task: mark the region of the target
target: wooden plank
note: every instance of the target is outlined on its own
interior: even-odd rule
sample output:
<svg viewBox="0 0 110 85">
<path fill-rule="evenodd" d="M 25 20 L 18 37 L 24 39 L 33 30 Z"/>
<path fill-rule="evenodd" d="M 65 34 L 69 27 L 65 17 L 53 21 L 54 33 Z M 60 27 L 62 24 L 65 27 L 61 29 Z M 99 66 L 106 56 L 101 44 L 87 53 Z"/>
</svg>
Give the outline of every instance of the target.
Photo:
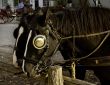
<svg viewBox="0 0 110 85">
<path fill-rule="evenodd" d="M 97 85 L 95 84 L 81 80 L 77 79 L 73 79 L 69 77 L 63 76 L 65 85 Z"/>
<path fill-rule="evenodd" d="M 102 56 L 98 57 L 94 57 L 85 59 L 87 60 L 83 60 L 79 63 L 82 65 L 87 66 L 110 66 L 110 56 Z"/>
</svg>

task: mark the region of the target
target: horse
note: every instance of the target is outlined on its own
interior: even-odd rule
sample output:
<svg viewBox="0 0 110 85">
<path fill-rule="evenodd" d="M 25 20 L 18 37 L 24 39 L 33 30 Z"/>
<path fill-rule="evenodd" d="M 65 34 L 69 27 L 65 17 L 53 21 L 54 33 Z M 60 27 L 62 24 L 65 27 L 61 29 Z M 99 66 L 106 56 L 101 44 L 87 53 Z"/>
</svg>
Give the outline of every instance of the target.
<svg viewBox="0 0 110 85">
<path fill-rule="evenodd" d="M 55 13 L 53 9 L 48 10 L 38 13 L 34 13 L 29 20 L 29 18 L 24 19 L 25 23 L 18 29 L 23 29 L 25 30 L 21 32 L 21 35 L 17 35 L 17 41 L 16 46 L 19 54 L 20 50 L 21 51 L 20 55 L 16 54 L 17 58 L 21 57 L 22 62 L 21 66 L 24 72 L 30 76 L 34 76 L 42 74 L 46 72 L 49 66 L 54 65 L 51 61 L 51 57 L 59 50 L 63 56 L 64 60 L 65 63 L 61 64 L 63 66 L 69 65 L 73 62 L 75 62 L 76 66 L 76 78 L 83 79 L 85 74 L 86 69 L 93 69 L 96 75 L 100 80 L 102 84 L 103 85 L 104 85 L 109 82 L 110 78 L 109 77 L 110 73 L 109 72 L 110 68 L 109 67 L 109 59 L 110 43 L 109 45 L 110 39 L 109 33 L 110 31 L 110 9 L 101 7 L 86 7 L 88 8 L 80 9 L 62 9 L 59 11 L 55 11 Z M 21 45 L 22 43 L 23 47 L 23 48 L 18 48 L 22 46 Z M 19 46 L 19 41 L 21 44 Z M 22 38 L 21 40 L 19 39 Z M 106 60 L 108 61 L 103 61 Z"/>
</svg>

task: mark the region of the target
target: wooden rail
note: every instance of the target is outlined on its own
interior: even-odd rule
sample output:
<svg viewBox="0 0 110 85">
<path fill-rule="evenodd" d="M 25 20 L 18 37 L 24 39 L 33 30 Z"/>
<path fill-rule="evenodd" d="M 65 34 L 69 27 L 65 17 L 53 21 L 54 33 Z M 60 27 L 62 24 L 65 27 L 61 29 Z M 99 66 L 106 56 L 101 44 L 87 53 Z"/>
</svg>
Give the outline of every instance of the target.
<svg viewBox="0 0 110 85">
<path fill-rule="evenodd" d="M 48 75 L 48 85 L 97 85 L 95 84 L 81 80 L 77 79 L 75 79 L 68 77 L 62 75 L 62 68 L 63 67 L 59 66 L 55 65 L 57 66 L 52 66 L 49 68 Z"/>
</svg>

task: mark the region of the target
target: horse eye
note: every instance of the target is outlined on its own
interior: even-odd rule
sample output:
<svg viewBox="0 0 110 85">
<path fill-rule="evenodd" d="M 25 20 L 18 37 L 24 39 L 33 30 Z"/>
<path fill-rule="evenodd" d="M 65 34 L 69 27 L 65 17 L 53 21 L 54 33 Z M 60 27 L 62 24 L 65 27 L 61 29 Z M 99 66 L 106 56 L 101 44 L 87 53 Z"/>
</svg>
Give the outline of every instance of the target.
<svg viewBox="0 0 110 85">
<path fill-rule="evenodd" d="M 41 49 L 45 48 L 47 43 L 46 38 L 44 35 L 36 35 L 33 40 L 33 46 L 37 49 Z"/>
</svg>

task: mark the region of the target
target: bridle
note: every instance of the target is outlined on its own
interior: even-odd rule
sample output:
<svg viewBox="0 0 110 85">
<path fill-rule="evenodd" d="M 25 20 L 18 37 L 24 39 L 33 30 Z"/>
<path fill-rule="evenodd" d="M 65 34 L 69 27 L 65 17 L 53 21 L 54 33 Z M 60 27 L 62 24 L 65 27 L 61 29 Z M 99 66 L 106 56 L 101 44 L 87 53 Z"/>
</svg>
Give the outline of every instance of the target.
<svg viewBox="0 0 110 85">
<path fill-rule="evenodd" d="M 61 37 L 59 33 L 58 33 L 56 29 L 55 30 L 52 24 L 53 23 L 47 22 L 47 23 L 47 24 L 49 28 L 48 29 L 51 34 L 56 38 L 57 41 L 58 39 L 58 43 L 55 49 L 54 50 L 53 54 L 51 56 L 47 56 L 48 51 L 49 47 L 49 42 L 48 40 L 48 42 L 46 48 L 44 49 L 44 53 L 43 54 L 39 60 L 39 61 L 29 59 L 25 57 L 23 57 L 23 59 L 30 63 L 34 64 L 35 66 L 32 68 L 38 72 L 36 73 L 41 73 L 46 70 L 46 69 L 52 65 L 54 65 L 53 61 L 52 63 L 50 59 L 53 55 L 54 57 L 54 55 L 59 49 L 59 45 L 60 47 L 61 43 L 63 40 L 72 39 L 78 38 L 89 37 L 93 36 L 106 34 L 106 35 L 97 47 L 91 52 L 87 55 L 80 58 L 76 58 L 74 57 L 71 59 L 65 60 L 59 63 L 63 64 L 62 63 L 62 62 L 65 63 L 69 61 L 76 62 L 80 61 L 80 60 L 88 58 L 90 56 L 96 52 L 101 46 L 109 36 L 110 34 L 110 30 L 98 33 L 91 34 L 85 35 L 77 35 L 79 36 L 75 35 L 66 37 Z M 50 40 L 49 39 L 49 35 L 47 35 L 47 39 Z M 30 30 L 32 29 L 30 28 L 29 28 Z M 31 27 L 30 25 L 29 27 Z"/>
<path fill-rule="evenodd" d="M 35 31 L 30 24 L 27 23 L 26 19 L 25 19 L 25 22 L 28 28 L 29 31 L 28 39 L 27 39 L 27 43 L 26 43 L 26 51 L 24 52 L 23 63 L 22 67 L 24 69 L 24 63 L 25 63 L 25 61 L 34 65 L 36 65 L 33 67 L 33 69 L 36 69 L 38 71 L 38 73 L 40 73 L 40 71 L 41 71 L 45 69 L 48 67 L 48 65 L 46 65 L 47 62 L 49 63 L 48 61 L 49 61 L 49 56 L 47 57 L 48 49 L 49 49 L 49 34 L 47 32 L 46 37 L 47 37 L 47 44 L 45 48 L 43 48 L 44 49 L 43 54 L 39 60 L 36 61 L 36 60 L 32 60 L 32 59 L 28 58 L 26 56 L 27 55 L 27 50 L 28 49 L 27 46 L 28 46 L 28 42 L 29 42 L 31 36 L 33 31 Z M 50 25 L 48 25 L 48 29 L 47 30 L 49 30 L 49 32 L 51 32 L 52 35 L 53 35 L 53 37 L 55 37 L 55 34 L 52 31 L 53 30 L 49 29 L 50 28 L 51 28 Z M 53 56 L 53 54 L 55 54 L 58 49 L 59 45 L 57 46 L 56 47 L 52 55 Z M 41 67 L 42 67 L 42 70 L 41 70 Z M 49 65 L 50 66 L 50 65 Z M 39 67 L 40 67 L 40 68 Z M 25 71 L 24 72 L 25 72 Z"/>
<path fill-rule="evenodd" d="M 40 68 L 38 67 L 42 67 L 42 66 L 45 68 L 41 69 L 44 70 L 48 68 L 50 66 L 56 64 L 63 64 L 70 61 L 73 62 L 78 62 L 79 61 L 87 58 L 93 54 L 99 49 L 109 36 L 110 34 L 110 30 L 98 33 L 90 34 L 86 35 L 82 35 L 76 36 L 77 35 L 65 37 L 61 37 L 57 31 L 57 30 L 54 29 L 52 24 L 50 23 L 47 24 L 52 28 L 52 31 L 53 35 L 56 35 L 56 39 L 58 40 L 58 43 L 55 49 L 54 50 L 53 55 L 52 53 L 51 57 L 47 56 L 48 57 L 45 57 L 45 53 L 37 64 L 36 66 L 35 64 L 35 68 L 36 70 Z M 107 34 L 105 36 L 98 46 L 91 52 L 85 56 L 84 56 L 80 58 L 75 58 L 73 57 L 72 59 L 64 60 L 60 62 L 56 62 L 54 63 L 50 61 L 50 58 L 55 55 L 55 53 L 59 50 L 59 46 L 60 46 L 62 41 L 65 40 L 69 39 L 73 38 L 71 39 L 77 38 L 81 38 L 94 36 L 99 35 L 104 35 L 102 34 Z M 46 63 L 46 62 L 50 64 L 48 66 Z M 43 65 L 41 66 L 39 65 Z"/>
</svg>

